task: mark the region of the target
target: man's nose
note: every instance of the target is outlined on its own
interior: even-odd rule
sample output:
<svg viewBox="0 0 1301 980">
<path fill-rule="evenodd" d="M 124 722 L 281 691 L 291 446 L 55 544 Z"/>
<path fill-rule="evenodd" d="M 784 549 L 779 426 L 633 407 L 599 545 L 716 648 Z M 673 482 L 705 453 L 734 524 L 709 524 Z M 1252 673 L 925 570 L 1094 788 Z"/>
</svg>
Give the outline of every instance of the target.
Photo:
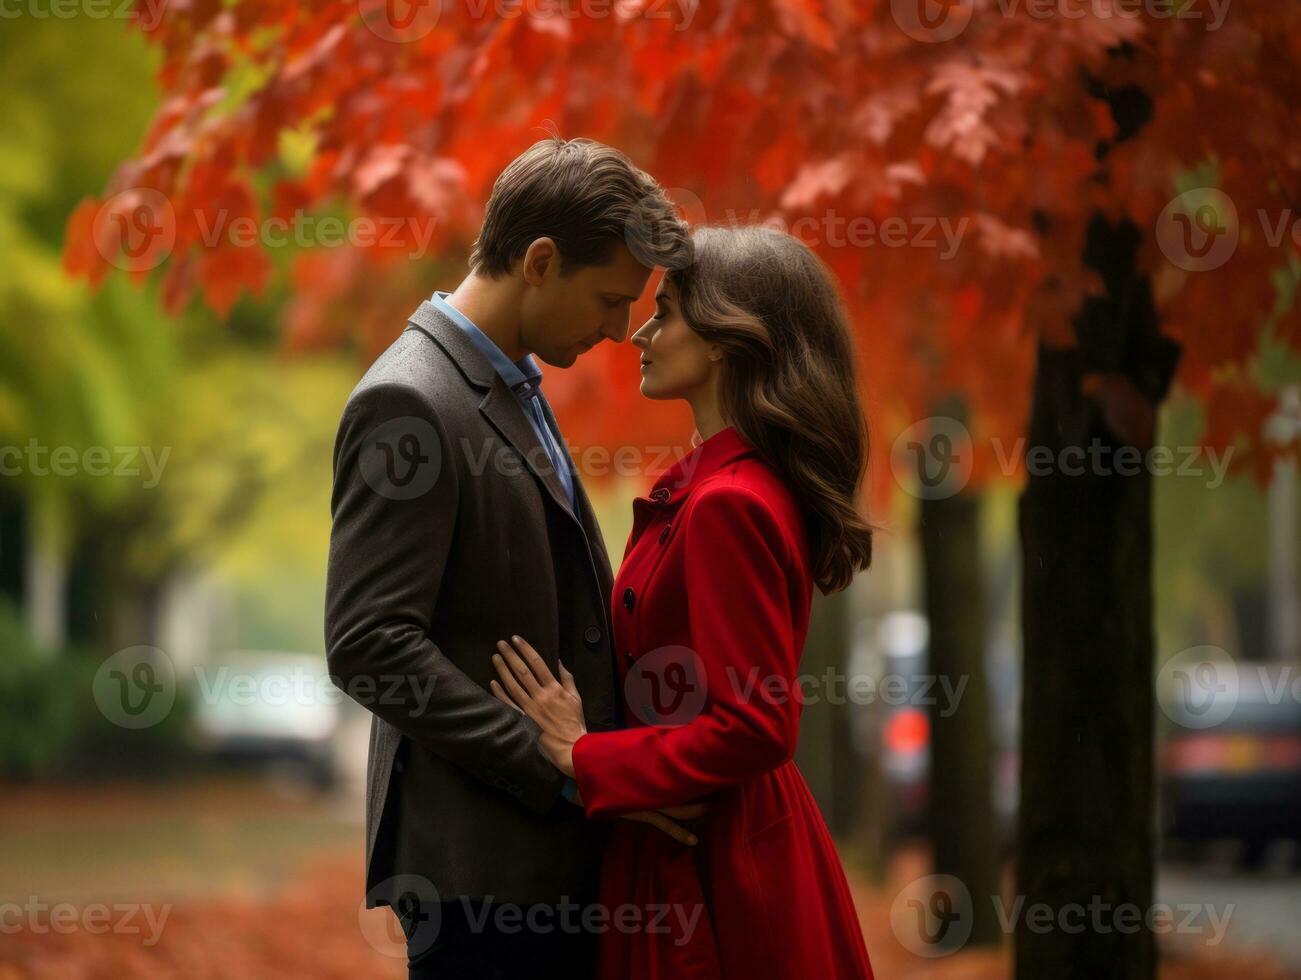
<svg viewBox="0 0 1301 980">
<path fill-rule="evenodd" d="M 617 317 L 607 324 L 602 331 L 604 335 L 616 342 L 622 342 L 627 338 L 630 325 L 630 314 L 624 313 L 622 317 Z"/>
</svg>

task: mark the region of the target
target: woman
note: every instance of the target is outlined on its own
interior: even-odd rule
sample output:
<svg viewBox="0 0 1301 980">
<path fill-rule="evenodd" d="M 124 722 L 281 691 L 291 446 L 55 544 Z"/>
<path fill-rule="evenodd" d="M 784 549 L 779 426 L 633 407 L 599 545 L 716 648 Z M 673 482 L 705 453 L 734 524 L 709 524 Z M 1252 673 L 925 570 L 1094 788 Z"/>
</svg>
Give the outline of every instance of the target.
<svg viewBox="0 0 1301 980">
<path fill-rule="evenodd" d="M 642 393 L 651 399 L 687 399 L 702 441 L 634 504 L 634 524 L 613 593 L 613 625 L 630 729 L 587 734 L 578 693 L 563 664 L 559 681 L 523 638 L 500 644 L 493 693 L 539 723 L 543 752 L 578 784 L 578 801 L 594 819 L 703 801 L 696 847 L 685 846 L 644 823 L 616 821 L 603 870 L 601 905 L 614 921 L 601 940 L 601 976 L 611 978 L 864 978 L 872 975 L 850 893 L 826 827 L 793 758 L 801 698 L 796 682 L 814 583 L 830 594 L 871 563 L 871 531 L 854 507 L 868 452 L 845 317 L 829 272 L 800 241 L 767 228 L 697 230 L 693 265 L 666 274 L 656 293 L 657 312 L 632 338 L 641 353 Z M 642 913 L 619 926 L 616 910 L 632 905 Z"/>
</svg>

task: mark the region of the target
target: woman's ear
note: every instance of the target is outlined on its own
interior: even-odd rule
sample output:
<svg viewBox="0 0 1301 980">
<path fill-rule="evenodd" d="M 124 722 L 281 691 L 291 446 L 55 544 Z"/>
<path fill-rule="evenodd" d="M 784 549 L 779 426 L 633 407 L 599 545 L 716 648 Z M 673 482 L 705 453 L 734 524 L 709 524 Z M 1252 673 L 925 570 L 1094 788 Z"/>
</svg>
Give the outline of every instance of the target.
<svg viewBox="0 0 1301 980">
<path fill-rule="evenodd" d="M 715 345 L 710 347 L 707 356 L 711 362 L 720 362 L 723 357 L 723 352 L 721 348 Z"/>
</svg>

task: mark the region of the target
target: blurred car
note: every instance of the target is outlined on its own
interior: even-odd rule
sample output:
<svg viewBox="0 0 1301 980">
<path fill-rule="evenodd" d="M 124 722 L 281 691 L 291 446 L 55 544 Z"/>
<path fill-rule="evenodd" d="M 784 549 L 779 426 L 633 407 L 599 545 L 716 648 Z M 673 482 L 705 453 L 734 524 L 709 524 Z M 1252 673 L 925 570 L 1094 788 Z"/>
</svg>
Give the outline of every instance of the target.
<svg viewBox="0 0 1301 980">
<path fill-rule="evenodd" d="M 865 638 L 865 651 L 856 669 L 869 671 L 879 683 L 882 696 L 872 707 L 879 713 L 881 768 L 891 795 L 890 835 L 896 838 L 926 833 L 930 788 L 930 702 L 949 696 L 929 673 L 928 649 L 929 629 L 925 615 L 911 611 L 896 611 L 884 615 L 871 636 Z M 1009 643 L 994 642 L 985 666 L 990 701 L 991 803 L 1001 840 L 1010 841 L 1014 832 L 1019 786 L 1019 661 Z M 887 680 L 896 687 L 892 691 L 885 685 Z"/>
<path fill-rule="evenodd" d="M 925 616 L 910 612 L 894 612 L 883 618 L 876 633 L 882 659 L 881 676 L 903 678 L 908 689 L 902 703 L 882 703 L 881 767 L 893 800 L 891 836 L 905 836 L 924 832 L 929 795 L 930 723 L 927 707 L 919 703 L 921 678 L 926 674 L 928 626 Z"/>
<path fill-rule="evenodd" d="M 343 718 L 341 707 L 342 693 L 331 684 L 323 655 L 264 651 L 232 651 L 213 658 L 210 663 L 196 672 L 194 726 L 196 743 L 216 760 L 278 772 L 293 771 L 325 789 L 334 785 L 340 773 L 335 743 Z"/>
<path fill-rule="evenodd" d="M 1244 863 L 1257 864 L 1273 840 L 1301 840 L 1301 701 L 1295 695 L 1296 670 L 1293 665 L 1240 662 L 1233 668 L 1233 682 L 1200 686 L 1188 684 L 1159 691 L 1166 714 L 1175 722 L 1159 755 L 1163 823 L 1167 841 L 1179 846 L 1215 840 L 1240 840 Z"/>
</svg>

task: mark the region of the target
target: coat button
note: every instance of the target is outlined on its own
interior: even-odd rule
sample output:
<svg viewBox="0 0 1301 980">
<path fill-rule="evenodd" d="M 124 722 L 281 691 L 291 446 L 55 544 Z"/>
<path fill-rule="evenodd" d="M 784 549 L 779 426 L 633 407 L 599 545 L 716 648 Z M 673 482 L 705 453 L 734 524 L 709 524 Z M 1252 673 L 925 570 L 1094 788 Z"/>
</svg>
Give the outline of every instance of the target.
<svg viewBox="0 0 1301 980">
<path fill-rule="evenodd" d="M 624 608 L 630 611 L 634 608 L 635 602 L 635 594 L 633 588 L 626 588 L 622 597 Z"/>
<path fill-rule="evenodd" d="M 596 647 L 600 643 L 601 637 L 601 632 L 600 628 L 594 625 L 589 625 L 584 632 L 584 639 L 587 644 L 592 647 Z"/>
<path fill-rule="evenodd" d="M 634 654 L 630 651 L 625 651 L 624 655 L 626 659 L 629 663 L 632 663 L 634 659 Z"/>
<path fill-rule="evenodd" d="M 667 504 L 671 498 L 671 491 L 666 488 L 659 488 L 650 493 L 650 499 L 661 506 Z"/>
<path fill-rule="evenodd" d="M 664 526 L 659 537 L 659 542 L 662 546 L 667 541 L 671 532 L 671 523 Z"/>
</svg>

